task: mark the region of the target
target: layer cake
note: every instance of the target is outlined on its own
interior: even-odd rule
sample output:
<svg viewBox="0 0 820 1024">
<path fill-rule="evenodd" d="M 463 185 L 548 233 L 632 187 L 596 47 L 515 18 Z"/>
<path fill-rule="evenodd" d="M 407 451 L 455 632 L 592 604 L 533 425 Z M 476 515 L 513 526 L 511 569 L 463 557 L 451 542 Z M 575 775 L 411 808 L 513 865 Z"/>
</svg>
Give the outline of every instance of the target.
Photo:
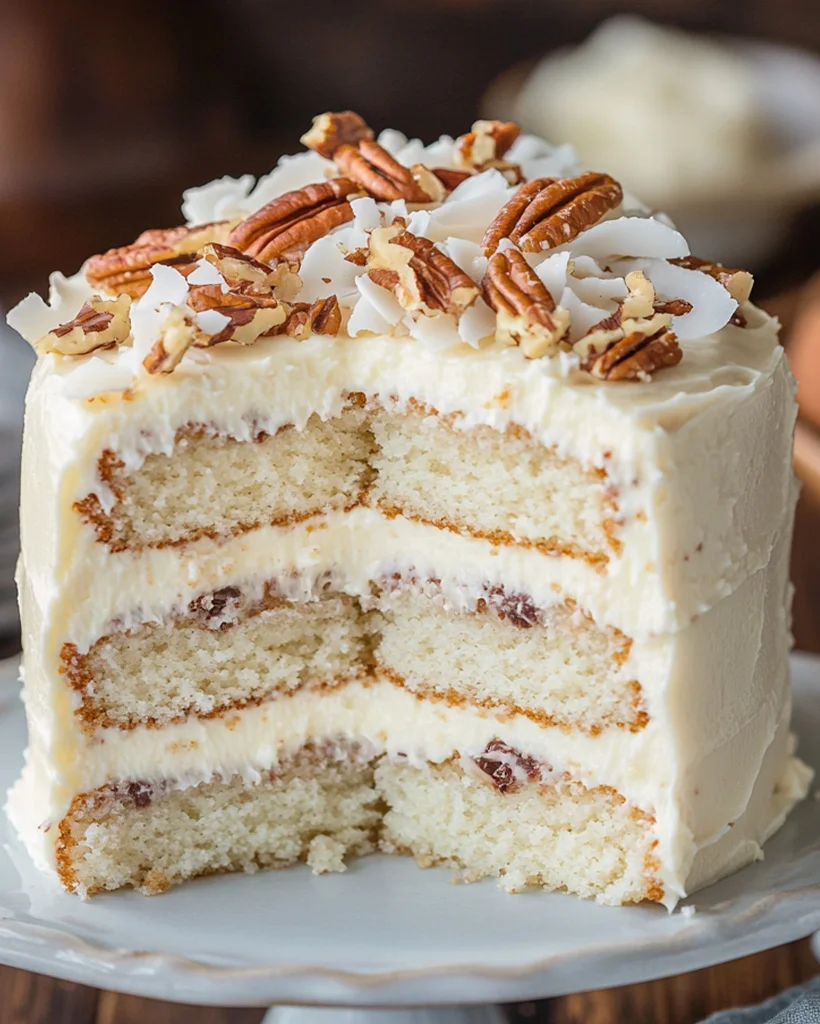
<svg viewBox="0 0 820 1024">
<path fill-rule="evenodd" d="M 672 906 L 686 893 L 754 859 L 810 783 L 790 735 L 788 555 L 796 491 L 791 465 L 794 389 L 773 320 L 750 303 L 751 276 L 695 258 L 671 223 L 631 198 L 612 177 L 579 168 L 573 154 L 494 121 L 426 146 L 346 112 L 321 115 L 303 140 L 308 148 L 261 178 L 224 179 L 185 193 L 183 224 L 90 259 L 74 278 L 52 275 L 49 303 L 30 295 L 8 318 L 40 354 L 27 397 L 19 574 L 29 746 L 23 776 L 10 795 L 9 812 L 37 863 L 80 896 L 131 885 L 151 894 L 196 875 L 307 863 L 316 871 L 343 870 L 346 858 L 378 849 L 456 867 L 467 881 L 493 875 L 511 892 L 533 884 L 615 904 L 652 900 Z"/>
</svg>

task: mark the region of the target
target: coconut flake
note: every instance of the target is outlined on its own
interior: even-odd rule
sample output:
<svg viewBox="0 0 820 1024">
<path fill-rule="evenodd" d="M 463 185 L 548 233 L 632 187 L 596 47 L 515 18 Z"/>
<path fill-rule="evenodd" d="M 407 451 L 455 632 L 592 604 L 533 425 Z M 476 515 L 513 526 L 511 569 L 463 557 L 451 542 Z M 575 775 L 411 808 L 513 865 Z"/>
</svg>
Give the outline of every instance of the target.
<svg viewBox="0 0 820 1024">
<path fill-rule="evenodd" d="M 391 326 L 365 296 L 361 295 L 356 302 L 348 322 L 348 332 L 352 338 L 362 334 L 384 335 L 391 333 Z"/>
<path fill-rule="evenodd" d="M 603 308 L 586 302 L 579 298 L 573 289 L 567 285 L 562 292 L 559 304 L 569 311 L 571 317 L 570 330 L 570 340 L 574 342 L 588 333 L 591 328 L 612 312 L 614 308 Z"/>
<path fill-rule="evenodd" d="M 213 309 L 200 312 L 195 315 L 195 320 L 197 325 L 202 332 L 207 335 L 214 335 L 218 334 L 231 322 L 231 318 Z"/>
<path fill-rule="evenodd" d="M 394 129 L 385 129 L 377 136 L 377 142 L 395 158 L 398 153 L 408 144 L 408 137 L 399 131 Z"/>
<path fill-rule="evenodd" d="M 187 224 L 196 225 L 242 216 L 246 211 L 247 198 L 255 182 L 253 175 L 247 174 L 237 178 L 225 176 L 202 186 L 190 188 L 183 192 L 182 212 Z"/>
<path fill-rule="evenodd" d="M 400 322 L 405 315 L 405 311 L 396 298 L 389 290 L 375 283 L 365 273 L 356 279 L 356 286 L 359 292 L 389 325 L 394 326 Z"/>
<path fill-rule="evenodd" d="M 136 308 L 156 308 L 163 304 L 182 305 L 186 304 L 189 290 L 186 278 L 172 266 L 161 264 L 156 264 L 149 268 L 153 281 L 138 303 Z"/>
<path fill-rule="evenodd" d="M 477 283 L 481 283 L 486 273 L 488 259 L 483 253 L 479 243 L 458 237 L 451 236 L 438 246 L 456 263 L 460 269 L 466 273 Z"/>
<path fill-rule="evenodd" d="M 229 286 L 220 272 L 215 265 L 203 258 L 198 261 L 195 270 L 188 276 L 187 280 L 189 284 L 198 285 L 211 285 L 215 284 L 220 286 L 224 293 L 230 290 Z"/>
<path fill-rule="evenodd" d="M 720 283 L 708 275 L 696 270 L 691 270 L 660 260 L 623 260 L 614 269 L 625 275 L 633 270 L 643 270 L 661 299 L 681 299 L 691 304 L 693 308 L 686 314 L 672 317 L 671 329 L 681 342 L 709 336 L 723 328 L 737 309 L 737 303 Z"/>
<path fill-rule="evenodd" d="M 49 295 L 47 303 L 39 295 L 32 292 L 17 304 L 7 315 L 7 323 L 27 341 L 33 345 L 47 333 L 62 324 L 74 319 L 82 306 L 94 293 L 82 271 L 68 278 L 59 272 L 52 273 L 49 278 Z"/>
<path fill-rule="evenodd" d="M 269 202 L 288 192 L 300 189 L 309 184 L 326 181 L 336 170 L 335 165 L 312 150 L 295 155 L 288 155 L 281 157 L 275 169 L 259 179 L 255 188 L 245 203 L 247 215 L 254 212 Z"/>
<path fill-rule="evenodd" d="M 451 348 L 460 343 L 460 339 L 455 320 L 452 315 L 443 313 L 432 316 L 405 317 L 403 322 L 407 327 L 411 336 L 432 350 L 439 351 Z"/>
<path fill-rule="evenodd" d="M 416 164 L 423 162 L 425 154 L 425 148 L 421 140 L 417 139 L 410 140 L 394 154 L 394 158 L 400 163 L 407 167 L 411 167 Z"/>
<path fill-rule="evenodd" d="M 92 354 L 89 358 L 76 362 L 62 380 L 62 392 L 69 399 L 82 400 L 107 392 L 123 392 L 133 383 L 133 373 L 131 367 L 120 360 L 111 361 L 103 356 Z"/>
<path fill-rule="evenodd" d="M 426 237 L 429 229 L 430 221 L 430 215 L 429 211 L 423 210 L 416 210 L 409 214 L 407 221 L 407 230 L 411 233 L 419 237 Z"/>
<path fill-rule="evenodd" d="M 460 317 L 458 325 L 458 332 L 461 340 L 474 348 L 478 348 L 481 342 L 493 336 L 496 328 L 496 314 L 480 296 Z"/>
<path fill-rule="evenodd" d="M 559 247 L 560 251 L 567 250 L 573 255 L 587 255 L 599 260 L 627 257 L 666 259 L 688 255 L 689 247 L 683 236 L 673 228 L 652 217 L 630 217 L 622 216 L 601 222 L 581 233 L 573 240 Z"/>
<path fill-rule="evenodd" d="M 378 206 L 375 200 L 369 197 L 362 197 L 351 200 L 350 204 L 354 214 L 354 219 L 353 223 L 356 228 L 364 232 L 372 230 L 381 225 L 382 219 Z"/>
<path fill-rule="evenodd" d="M 457 236 L 480 244 L 488 226 L 494 219 L 513 191 L 501 173 L 494 168 L 466 180 L 456 188 L 440 207 L 431 211 L 428 235 L 431 239 L 442 241 L 450 236 Z"/>
<path fill-rule="evenodd" d="M 549 256 L 535 267 L 536 273 L 554 299 L 563 292 L 567 284 L 570 257 L 568 252 L 559 252 Z"/>
<path fill-rule="evenodd" d="M 425 148 L 420 162 L 431 168 L 438 167 L 452 168 L 456 166 L 455 156 L 456 150 L 454 139 L 448 135 L 442 135 L 438 140 Z"/>
<path fill-rule="evenodd" d="M 406 221 L 408 217 L 408 211 L 405 199 L 397 199 L 388 204 L 380 204 L 380 208 L 383 212 L 385 225 L 391 225 L 398 217 Z"/>
<path fill-rule="evenodd" d="M 313 243 L 306 252 L 299 270 L 299 277 L 302 283 L 298 296 L 301 301 L 310 302 L 333 295 L 346 296 L 355 293 L 357 277 L 363 273 L 363 268 L 345 259 L 345 253 L 367 245 L 368 237 L 365 231 L 354 224 L 346 227 Z"/>
</svg>

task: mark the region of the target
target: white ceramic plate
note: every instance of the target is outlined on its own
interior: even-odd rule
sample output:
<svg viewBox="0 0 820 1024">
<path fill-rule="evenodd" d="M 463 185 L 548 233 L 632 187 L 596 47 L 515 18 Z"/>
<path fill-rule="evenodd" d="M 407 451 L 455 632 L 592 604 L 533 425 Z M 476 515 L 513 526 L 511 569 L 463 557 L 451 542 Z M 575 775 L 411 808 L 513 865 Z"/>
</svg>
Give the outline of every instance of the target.
<svg viewBox="0 0 820 1024">
<path fill-rule="evenodd" d="M 534 998 L 640 981 L 703 967 L 803 937 L 820 928 L 820 816 L 817 802 L 809 797 L 766 848 L 766 859 L 692 897 L 693 915 L 669 914 L 658 906 L 608 908 L 567 896 L 536 891 L 512 896 L 499 891 L 492 882 L 467 886 L 450 884 L 451 873 L 443 869 L 419 871 L 409 859 L 373 857 L 355 862 L 345 874 L 315 877 L 306 869 L 202 879 L 153 899 L 127 892 L 99 896 L 86 903 L 64 893 L 36 872 L 2 814 L 0 822 L 0 962 L 104 988 L 191 1003 L 253 1005 L 289 1002 L 362 1006 L 492 1002 Z M 795 721 L 805 759 L 820 768 L 820 659 L 794 657 Z M 5 789 L 19 770 L 25 731 L 14 663 L 0 663 L 0 788 Z"/>
</svg>

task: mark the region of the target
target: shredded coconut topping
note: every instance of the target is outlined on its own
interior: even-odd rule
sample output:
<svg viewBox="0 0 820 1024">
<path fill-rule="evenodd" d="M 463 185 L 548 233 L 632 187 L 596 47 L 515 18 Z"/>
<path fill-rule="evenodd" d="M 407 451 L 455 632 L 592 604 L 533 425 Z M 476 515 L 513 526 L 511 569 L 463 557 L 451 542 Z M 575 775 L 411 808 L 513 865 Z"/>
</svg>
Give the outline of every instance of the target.
<svg viewBox="0 0 820 1024">
<path fill-rule="evenodd" d="M 32 293 L 10 313 L 7 321 L 43 354 L 72 361 L 70 391 L 79 396 L 147 384 L 153 375 L 208 362 L 221 344 L 248 344 L 279 333 L 308 342 L 319 330 L 318 306 L 335 313 L 321 328 L 353 338 L 372 335 L 412 339 L 435 350 L 517 345 L 520 359 L 536 359 L 558 377 L 591 371 L 588 354 L 604 355 L 627 335 L 629 343 L 618 356 L 618 372 L 603 379 L 645 381 L 681 359 L 680 344 L 742 322 L 737 300 L 748 296 L 749 276 L 692 258 L 685 240 L 666 217 L 650 215 L 606 176 L 585 174 L 570 146 L 553 146 L 502 122 L 480 122 L 458 140 L 445 135 L 428 146 L 393 129 L 374 134 L 356 114 L 322 114 L 304 140 L 319 149 L 285 157 L 264 177 L 222 178 L 184 193 L 182 211 L 187 227 L 157 233 L 166 242 L 159 262 L 145 267 L 146 241 L 117 250 L 117 272 L 92 287 L 82 270 L 72 278 L 52 274 L 48 303 Z M 93 338 L 115 297 L 127 313 L 116 331 Z M 629 313 L 637 274 L 645 285 L 642 315 Z M 491 255 L 512 250 L 516 257 L 496 263 L 492 285 L 488 276 Z M 222 273 L 215 249 L 235 268 L 247 263 L 246 274 Z M 540 338 L 546 309 L 557 309 L 547 342 Z M 373 241 L 386 232 L 382 258 L 373 263 Z M 612 182 L 604 203 L 594 181 Z M 407 198 L 382 200 L 392 192 Z"/>
</svg>

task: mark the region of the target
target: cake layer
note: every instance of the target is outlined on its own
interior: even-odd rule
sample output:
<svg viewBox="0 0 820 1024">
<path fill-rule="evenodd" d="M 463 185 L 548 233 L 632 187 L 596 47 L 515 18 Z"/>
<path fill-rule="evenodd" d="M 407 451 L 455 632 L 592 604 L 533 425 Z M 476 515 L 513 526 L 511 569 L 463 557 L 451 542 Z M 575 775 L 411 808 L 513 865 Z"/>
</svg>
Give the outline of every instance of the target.
<svg viewBox="0 0 820 1024">
<path fill-rule="evenodd" d="M 410 764 L 404 759 L 369 758 L 366 748 L 328 743 L 304 747 L 273 770 L 253 779 L 239 775 L 186 785 L 174 779 L 152 784 L 141 781 L 122 781 L 77 797 L 59 827 L 56 855 L 62 885 L 82 895 L 130 885 L 152 895 L 190 877 L 221 872 L 287 866 L 302 858 L 316 871 L 344 870 L 344 856 L 370 852 L 377 844 L 388 853 L 412 853 L 424 867 L 437 862 L 468 869 L 465 880 L 499 876 L 503 887 L 512 891 L 534 884 L 612 903 L 662 899 L 664 893 L 655 875 L 653 819 L 630 806 L 613 789 L 587 788 L 495 740 L 480 757 L 456 757 L 442 764 Z"/>
<path fill-rule="evenodd" d="M 307 687 L 334 687 L 368 672 L 370 663 L 369 616 L 352 597 L 322 593 L 310 601 L 295 603 L 280 596 L 269 586 L 256 599 L 246 600 L 239 587 L 227 587 L 196 599 L 183 613 L 163 622 L 107 634 L 82 655 L 73 643 L 64 645 L 60 660 L 67 681 L 81 697 L 75 713 L 88 731 L 109 727 L 132 728 L 140 724 L 156 726 L 183 720 L 190 714 L 205 717 L 223 714 Z"/>
<path fill-rule="evenodd" d="M 107 449 L 99 459 L 99 478 L 116 499 L 110 511 L 105 511 L 96 492 L 85 496 L 76 505 L 78 513 L 94 527 L 98 540 L 115 551 L 189 543 L 203 537 L 222 539 L 270 524 L 283 525 L 335 510 L 367 504 L 456 532 L 489 539 L 498 544 L 523 544 L 551 554 L 564 554 L 604 565 L 617 544 L 618 509 L 604 469 L 586 470 L 530 437 L 522 428 L 460 427 L 460 416 L 442 417 L 413 405 L 401 414 L 368 398 L 366 410 L 359 407 L 365 396 L 353 396 L 353 406 L 325 422 L 314 413 L 301 429 L 287 424 L 271 436 L 262 433 L 245 442 L 214 435 L 204 428 L 188 425 L 178 431 L 172 452 L 148 455 L 139 467 L 129 471 L 115 450 Z"/>
<path fill-rule="evenodd" d="M 154 787 L 133 780 L 78 796 L 60 825 L 56 861 L 63 886 L 83 896 L 130 885 L 152 895 L 182 881 L 204 874 L 286 867 L 305 858 L 315 871 L 343 870 L 343 855 L 367 853 L 374 849 L 381 817 L 369 759 L 349 745 L 339 749 L 327 744 L 303 748 L 288 763 L 250 783 L 239 775 L 180 788 L 168 783 Z"/>
<path fill-rule="evenodd" d="M 656 876 L 654 821 L 607 787 L 588 788 L 569 779 L 556 779 L 551 785 L 527 780 L 512 786 L 505 781 L 510 755 L 491 750 L 478 764 L 454 761 L 421 766 L 385 761 L 376 770 L 376 788 L 389 808 L 384 821 L 382 848 L 392 852 L 411 853 L 423 868 L 439 863 L 469 869 L 462 877 L 469 882 L 488 876 L 500 878 L 500 887 L 513 892 L 534 884 L 614 904 L 663 900 L 664 891 Z M 499 773 L 502 777 L 487 785 L 487 771 Z"/>
<path fill-rule="evenodd" d="M 107 727 L 161 726 L 192 714 L 207 718 L 289 694 L 302 687 L 332 687 L 377 673 L 425 697 L 470 704 L 593 733 L 607 727 L 642 728 L 648 719 L 639 682 L 627 674 L 631 641 L 616 630 L 604 629 L 564 602 L 539 609 L 527 595 L 506 592 L 502 587 L 446 589 L 438 581 L 407 579 L 398 574 L 369 583 L 366 592 L 351 597 L 351 583 L 339 575 L 296 577 L 265 582 L 262 588 L 244 581 L 199 596 L 161 620 L 112 630 L 83 652 L 69 642 L 61 649 L 61 673 L 81 698 L 75 712 L 88 732 Z"/>
<path fill-rule="evenodd" d="M 169 469 L 179 432 L 194 423 L 240 443 L 267 434 L 272 448 L 298 438 L 313 415 L 328 422 L 341 418 L 351 393 L 386 396 L 394 422 L 403 415 L 413 438 L 430 429 L 435 443 L 447 441 L 440 470 L 416 453 L 431 486 L 425 493 L 429 515 L 444 526 L 472 527 L 492 540 L 448 533 L 461 547 L 443 547 L 442 558 L 471 564 L 509 554 L 505 535 L 549 541 L 560 523 L 560 538 L 600 553 L 610 500 L 618 507 L 618 551 L 608 546 L 606 568 L 575 558 L 531 558 L 509 553 L 513 576 L 503 581 L 541 601 L 536 589 L 557 586 L 599 620 L 631 635 L 679 630 L 766 563 L 773 544 L 788 522 L 789 463 L 792 384 L 770 320 L 752 310 L 747 329 L 732 328 L 688 344 L 686 361 L 651 383 L 607 387 L 586 376 L 564 378 L 550 361 L 523 360 L 517 350 L 448 350 L 440 353 L 402 338 L 311 339 L 303 344 L 276 337 L 247 349 L 223 347 L 134 392 L 84 393 L 78 375 L 105 374 L 104 358 L 74 368 L 49 356 L 39 361 L 28 401 L 27 464 L 51 467 L 48 473 L 31 472 L 24 483 L 22 528 L 27 572 L 40 605 L 53 607 L 54 586 L 68 587 L 79 619 L 95 604 L 103 575 L 159 578 L 176 563 L 184 577 L 196 559 L 198 572 L 249 552 L 277 560 L 268 526 L 220 544 L 203 538 L 184 553 L 157 550 L 145 565 L 116 559 L 71 507 L 96 493 L 103 515 L 112 515 L 118 499 L 99 474 L 100 454 L 115 451 L 125 477 L 136 479 L 149 456 L 162 456 Z M 419 512 L 420 479 L 404 473 L 401 458 L 412 438 L 399 430 L 382 471 L 397 497 L 379 496 L 391 514 L 404 507 L 409 515 L 384 526 L 375 509 L 354 509 L 341 541 L 369 560 L 387 557 L 417 537 L 404 527 Z M 344 506 L 362 479 L 351 463 L 331 468 Z M 535 468 L 522 435 L 536 443 L 543 483 L 533 485 L 542 508 L 533 513 L 525 490 Z M 446 421 L 483 439 L 471 464 L 460 465 L 459 431 L 441 425 Z M 496 489 L 487 471 L 489 457 L 501 457 L 497 493 L 504 501 L 501 521 L 491 509 Z M 218 509 L 222 473 L 213 472 L 209 494 Z M 189 525 L 202 529 L 210 510 L 199 507 Z M 311 504 L 292 479 L 294 499 L 305 511 Z M 268 442 L 246 449 L 257 465 Z M 419 416 L 418 407 L 439 411 L 435 422 Z M 313 541 L 325 549 L 341 539 L 330 535 Z M 435 502 L 445 502 L 453 519 L 445 521 Z M 592 503 L 580 493 L 582 481 L 592 486 Z M 348 538 L 352 528 L 362 527 L 368 536 Z M 508 519 L 519 496 L 522 514 Z M 241 476 L 239 491 L 257 486 Z M 727 448 L 736 453 L 730 467 L 723 456 Z M 339 522 L 340 513 L 329 514 L 327 528 Z M 507 445 L 516 458 L 503 462 Z"/>
<path fill-rule="evenodd" d="M 337 509 L 349 509 L 363 501 L 372 471 L 368 463 L 373 441 L 361 412 L 351 408 L 328 422 L 314 414 L 299 431 L 291 425 L 282 426 L 271 436 L 261 431 L 245 442 L 216 434 L 205 426 L 190 424 L 179 430 L 171 454 L 149 454 L 137 470 L 128 470 L 115 450 L 107 449 L 99 456 L 99 477 L 117 498 L 112 508 L 105 511 L 96 492 L 77 501 L 77 512 L 94 527 L 98 540 L 114 550 L 188 543 L 201 537 L 225 538 L 269 524 L 284 525 Z"/>
</svg>

